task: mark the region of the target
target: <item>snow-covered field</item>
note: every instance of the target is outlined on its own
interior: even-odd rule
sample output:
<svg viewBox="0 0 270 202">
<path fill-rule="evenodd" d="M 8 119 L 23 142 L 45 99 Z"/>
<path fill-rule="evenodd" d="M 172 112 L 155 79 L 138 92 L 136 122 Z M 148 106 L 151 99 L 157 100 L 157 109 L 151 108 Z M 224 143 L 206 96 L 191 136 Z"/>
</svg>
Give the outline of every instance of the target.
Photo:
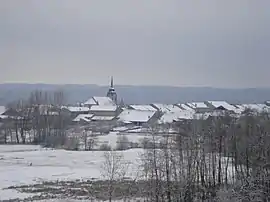
<svg viewBox="0 0 270 202">
<path fill-rule="evenodd" d="M 3 190 L 3 188 L 19 185 L 37 183 L 45 181 L 64 180 L 72 180 L 81 179 L 85 180 L 90 179 L 102 179 L 101 170 L 101 166 L 104 161 L 104 152 L 100 151 L 72 151 L 58 150 L 44 149 L 38 146 L 22 145 L 0 145 L 0 200 L 10 199 L 19 197 L 22 198 L 27 197 L 27 195 L 11 190 Z M 131 164 L 127 173 L 127 177 L 133 177 L 137 175 L 139 171 L 138 165 L 139 161 L 139 156 L 142 151 L 141 149 L 131 149 L 133 150 L 122 151 L 125 160 L 131 163 Z"/>
</svg>

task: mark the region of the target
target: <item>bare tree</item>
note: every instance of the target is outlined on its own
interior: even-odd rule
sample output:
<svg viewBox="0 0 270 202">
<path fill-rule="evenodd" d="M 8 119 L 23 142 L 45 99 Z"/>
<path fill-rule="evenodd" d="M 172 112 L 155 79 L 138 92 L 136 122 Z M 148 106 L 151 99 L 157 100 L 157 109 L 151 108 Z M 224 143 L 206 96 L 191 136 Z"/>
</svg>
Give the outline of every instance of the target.
<svg viewBox="0 0 270 202">
<path fill-rule="evenodd" d="M 114 194 L 115 187 L 117 184 L 116 182 L 122 181 L 126 175 L 126 173 L 128 169 L 128 165 L 124 160 L 123 154 L 115 151 L 108 151 L 104 153 L 104 161 L 101 167 L 102 176 L 108 181 L 108 198 L 110 202 L 111 202 Z"/>
</svg>

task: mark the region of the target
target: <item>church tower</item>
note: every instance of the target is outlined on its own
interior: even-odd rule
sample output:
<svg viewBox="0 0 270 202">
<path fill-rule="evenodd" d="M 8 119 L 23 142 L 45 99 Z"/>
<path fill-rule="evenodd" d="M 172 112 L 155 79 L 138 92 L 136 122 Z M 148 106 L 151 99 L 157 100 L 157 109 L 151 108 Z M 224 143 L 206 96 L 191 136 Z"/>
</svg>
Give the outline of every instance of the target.
<svg viewBox="0 0 270 202">
<path fill-rule="evenodd" d="M 114 88 L 114 84 L 113 77 L 111 77 L 111 84 L 109 89 L 107 93 L 107 97 L 111 98 L 114 103 L 117 104 L 117 94 Z"/>
</svg>

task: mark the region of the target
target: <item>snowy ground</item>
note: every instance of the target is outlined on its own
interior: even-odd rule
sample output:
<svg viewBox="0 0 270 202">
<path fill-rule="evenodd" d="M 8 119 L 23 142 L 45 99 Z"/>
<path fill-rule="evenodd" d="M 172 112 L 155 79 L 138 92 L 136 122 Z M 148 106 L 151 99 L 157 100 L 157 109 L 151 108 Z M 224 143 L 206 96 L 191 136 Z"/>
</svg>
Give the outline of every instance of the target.
<svg viewBox="0 0 270 202">
<path fill-rule="evenodd" d="M 15 198 L 22 198 L 27 197 L 27 195 L 10 190 L 2 190 L 6 187 L 27 184 L 37 183 L 45 181 L 64 180 L 70 180 L 81 179 L 85 180 L 94 178 L 98 179 L 102 178 L 100 170 L 102 164 L 104 160 L 103 156 L 104 152 L 98 151 L 72 151 L 43 149 L 38 146 L 22 145 L 0 145 L 0 200 L 3 200 Z M 125 160 L 131 162 L 127 176 L 132 177 L 136 176 L 139 171 L 138 164 L 139 156 L 142 151 L 141 149 L 134 149 L 122 152 Z"/>
</svg>

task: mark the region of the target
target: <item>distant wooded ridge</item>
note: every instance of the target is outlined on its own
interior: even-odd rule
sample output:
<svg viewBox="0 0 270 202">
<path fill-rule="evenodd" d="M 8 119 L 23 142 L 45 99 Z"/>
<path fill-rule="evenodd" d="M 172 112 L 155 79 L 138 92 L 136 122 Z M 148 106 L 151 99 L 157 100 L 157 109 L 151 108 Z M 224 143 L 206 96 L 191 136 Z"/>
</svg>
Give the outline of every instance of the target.
<svg viewBox="0 0 270 202">
<path fill-rule="evenodd" d="M 270 100 L 270 88 L 257 88 L 235 89 L 216 88 L 208 87 L 181 87 L 159 86 L 139 86 L 117 85 L 115 87 L 119 99 L 123 99 L 126 104 L 138 104 L 161 103 L 167 104 L 180 103 L 195 101 L 220 100 L 224 100 L 231 103 L 262 103 L 267 100 Z M 20 99 L 24 99 L 28 97 L 32 91 L 38 90 L 49 91 L 61 90 L 65 93 L 67 104 L 74 104 L 85 101 L 92 96 L 105 96 L 108 90 L 108 86 L 101 86 L 88 84 L 84 85 L 70 84 L 63 85 L 47 84 L 25 84 L 0 84 L 0 105 L 5 105 L 10 102 Z"/>
</svg>

